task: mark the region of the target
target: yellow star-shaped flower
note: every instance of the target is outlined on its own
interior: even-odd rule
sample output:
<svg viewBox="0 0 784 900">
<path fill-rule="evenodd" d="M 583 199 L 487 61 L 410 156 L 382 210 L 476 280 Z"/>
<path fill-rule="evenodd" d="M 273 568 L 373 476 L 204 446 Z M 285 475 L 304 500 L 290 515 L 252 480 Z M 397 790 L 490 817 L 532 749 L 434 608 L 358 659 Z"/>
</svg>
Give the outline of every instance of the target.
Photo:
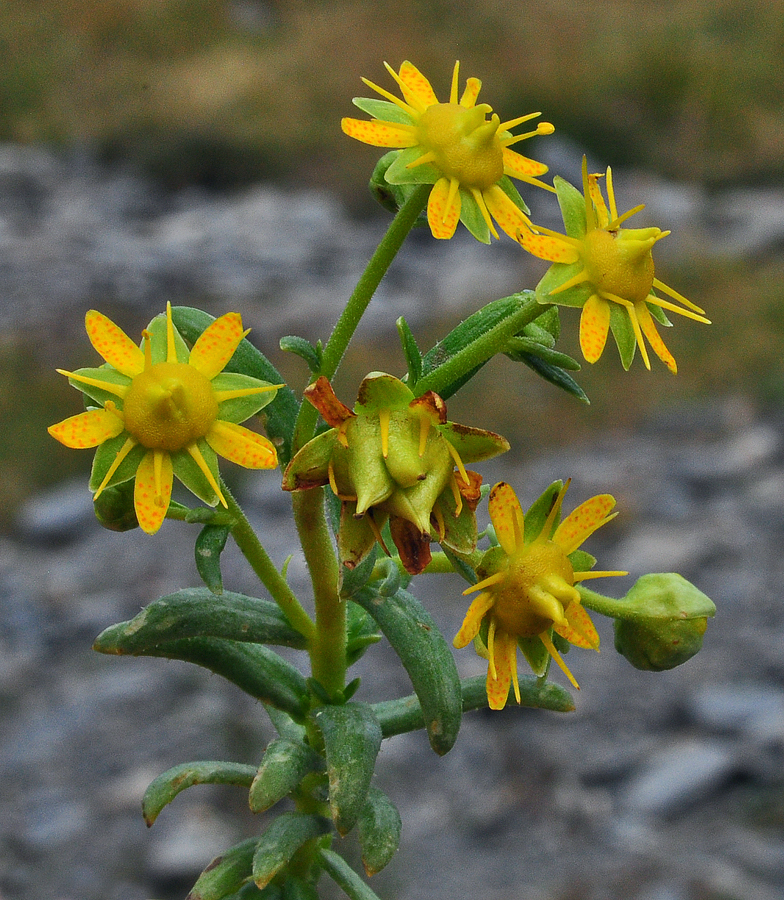
<svg viewBox="0 0 784 900">
<path fill-rule="evenodd" d="M 90 485 L 96 500 L 108 486 L 135 478 L 134 506 L 139 526 L 151 535 L 159 530 L 169 506 L 174 474 L 201 499 L 210 504 L 226 502 L 218 482 L 216 453 L 246 468 L 265 469 L 277 466 L 277 453 L 270 440 L 239 425 L 272 400 L 278 387 L 242 374 L 222 373 L 246 333 L 238 313 L 229 313 L 211 322 L 190 351 L 173 325 L 170 303 L 165 316 L 158 316 L 143 333 L 142 346 L 137 346 L 120 328 L 99 312 L 92 310 L 85 316 L 89 340 L 108 365 L 71 372 L 57 370 L 98 405 L 48 428 L 49 434 L 69 448 L 97 448 Z"/>
</svg>

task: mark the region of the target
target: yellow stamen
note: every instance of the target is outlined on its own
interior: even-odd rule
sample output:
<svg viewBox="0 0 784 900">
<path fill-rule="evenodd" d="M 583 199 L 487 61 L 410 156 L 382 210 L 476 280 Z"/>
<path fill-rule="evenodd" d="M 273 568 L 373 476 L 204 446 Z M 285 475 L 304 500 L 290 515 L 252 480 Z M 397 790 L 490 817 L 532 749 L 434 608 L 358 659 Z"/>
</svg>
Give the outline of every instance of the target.
<svg viewBox="0 0 784 900">
<path fill-rule="evenodd" d="M 128 454 L 137 444 L 134 438 L 129 437 L 118 452 L 102 481 L 99 487 L 94 494 L 93 499 L 95 501 L 107 486 L 110 480 Z"/>
<path fill-rule="evenodd" d="M 389 409 L 383 409 L 379 411 L 379 419 L 382 455 L 385 460 L 388 456 L 389 450 L 389 429 L 391 410 Z"/>
<path fill-rule="evenodd" d="M 579 685 L 574 677 L 566 665 L 561 656 L 553 644 L 547 631 L 545 631 L 538 636 L 551 656 L 560 667 L 576 690 L 580 690 Z"/>
<path fill-rule="evenodd" d="M 455 503 L 455 510 L 454 514 L 455 518 L 459 517 L 462 510 L 463 502 L 462 496 L 456 479 L 453 474 L 449 482 L 450 488 L 452 492 Z"/>
<path fill-rule="evenodd" d="M 603 577 L 625 576 L 629 574 L 627 571 L 587 571 L 585 572 L 574 572 L 573 577 L 575 582 L 580 581 Z"/>
<path fill-rule="evenodd" d="M 390 92 L 372 82 L 366 78 L 362 77 L 362 81 L 369 87 L 399 107 L 412 116 L 416 116 L 418 111 L 413 107 Z M 395 79 L 400 83 L 397 73 L 388 66 L 387 67 Z"/>
<path fill-rule="evenodd" d="M 214 476 L 202 454 L 197 444 L 188 445 L 186 449 L 206 478 L 211 487 L 224 507 L 228 508 L 228 505 L 218 484 Z"/>
<path fill-rule="evenodd" d="M 220 391 L 213 391 L 216 401 L 221 403 L 227 400 L 235 399 L 271 391 L 280 389 L 286 385 L 281 384 L 279 385 L 271 385 L 241 389 Z"/>
<path fill-rule="evenodd" d="M 178 362 L 176 349 L 174 328 L 171 311 L 171 303 L 167 301 L 167 363 L 174 363 Z"/>
<path fill-rule="evenodd" d="M 391 555 L 385 543 L 379 527 L 375 521 L 371 512 L 366 513 L 366 519 L 370 528 L 373 533 L 376 540 L 380 545 L 387 556 L 391 556 Z"/>
<path fill-rule="evenodd" d="M 492 236 L 498 240 L 499 236 L 486 205 L 482 192 L 476 188 L 471 188 L 471 193 L 474 198 L 487 225 Z"/>
<path fill-rule="evenodd" d="M 542 115 L 542 112 L 535 112 L 503 122 L 499 126 L 499 131 L 502 132 L 509 131 L 518 125 Z"/>
<path fill-rule="evenodd" d="M 468 476 L 463 463 L 456 448 L 447 440 L 446 442 L 447 448 L 451 455 L 463 481 L 467 485 L 471 484 L 470 483 Z"/>
<path fill-rule="evenodd" d="M 704 310 L 693 303 L 681 294 L 664 283 L 657 278 L 654 278 L 653 282 L 653 286 L 658 289 L 663 291 L 673 298 L 679 301 L 697 313 L 704 314 L 706 310 Z"/>
<path fill-rule="evenodd" d="M 458 89 L 459 67 L 459 61 L 456 61 L 454 66 L 450 92 L 450 103 L 454 104 L 458 104 Z"/>
<path fill-rule="evenodd" d="M 126 396 L 130 385 L 121 385 L 86 376 L 60 369 L 56 369 L 58 373 L 76 381 L 96 387 L 122 398 Z"/>
<path fill-rule="evenodd" d="M 419 458 L 423 457 L 426 448 L 426 444 L 431 424 L 430 419 L 428 415 L 421 415 L 420 421 L 419 444 L 418 451 Z"/>
<path fill-rule="evenodd" d="M 685 317 L 707 324 L 712 324 L 711 321 L 704 316 L 690 311 L 682 309 L 673 304 L 654 295 L 649 295 L 646 299 L 646 303 L 650 303 L 672 312 L 677 313 Z"/>
<path fill-rule="evenodd" d="M 462 592 L 464 596 L 497 584 L 503 581 L 506 576 L 506 572 L 499 572 L 487 577 L 483 580 L 468 588 Z"/>
<path fill-rule="evenodd" d="M 626 221 L 634 215 L 641 211 L 645 208 L 645 204 L 640 204 L 620 216 L 615 215 L 607 226 L 607 231 L 612 231 L 618 229 L 622 223 Z M 658 240 L 670 234 L 670 231 L 664 231 L 655 239 Z M 608 182 L 608 188 L 610 186 Z"/>
</svg>

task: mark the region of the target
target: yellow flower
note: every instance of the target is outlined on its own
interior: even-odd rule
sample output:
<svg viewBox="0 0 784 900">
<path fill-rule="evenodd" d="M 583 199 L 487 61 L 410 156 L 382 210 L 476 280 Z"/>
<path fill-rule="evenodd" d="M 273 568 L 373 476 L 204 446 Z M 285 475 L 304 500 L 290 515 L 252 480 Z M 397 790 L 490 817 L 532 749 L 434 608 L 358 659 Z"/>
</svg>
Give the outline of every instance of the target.
<svg viewBox="0 0 784 900">
<path fill-rule="evenodd" d="M 518 702 L 520 697 L 517 669 L 517 650 L 519 645 L 537 675 L 546 674 L 550 658 L 554 659 L 575 687 L 580 688 L 553 643 L 553 632 L 565 641 L 580 647 L 599 649 L 599 638 L 574 586 L 576 582 L 591 578 L 628 574 L 624 572 L 588 572 L 596 560 L 578 549 L 590 534 L 614 517 L 615 499 L 609 495 L 598 495 L 582 503 L 558 525 L 563 496 L 569 486 L 556 481 L 524 515 L 513 489 L 503 481 L 494 486 L 489 496 L 489 513 L 500 547 L 490 548 L 477 571 L 486 577 L 463 593 L 481 592 L 473 601 L 453 644 L 460 649 L 477 638 L 479 652 L 488 659 L 487 692 L 490 708 L 501 709 L 505 706 L 511 684 Z M 486 624 L 486 637 L 480 632 Z"/>
<path fill-rule="evenodd" d="M 410 62 L 404 61 L 398 73 L 385 63 L 387 69 L 401 89 L 403 100 L 364 78 L 363 82 L 387 100 L 355 98 L 354 104 L 374 118 L 370 121 L 344 117 L 340 125 L 347 135 L 373 146 L 402 149 L 385 174 L 389 184 L 433 184 L 426 212 L 433 237 L 445 239 L 452 238 L 459 220 L 481 241 L 488 243 L 490 234 L 499 237 L 492 219 L 514 239 L 522 226 L 528 223 L 527 208 L 509 179 L 515 178 L 549 190 L 553 188 L 535 177 L 547 173 L 548 167 L 510 150 L 511 145 L 538 134 L 550 134 L 555 130 L 550 123 L 540 123 L 533 132 L 511 135 L 511 129 L 542 114 L 533 113 L 502 123 L 489 105 L 476 103 L 482 81 L 469 77 L 462 95 L 458 101 L 459 61 L 454 67 L 449 101 L 440 104 L 429 81 Z"/>
<path fill-rule="evenodd" d="M 537 287 L 536 296 L 540 302 L 582 307 L 580 323 L 580 344 L 585 359 L 593 364 L 601 357 L 610 328 L 617 343 L 624 368 L 628 369 L 638 346 L 646 368 L 651 369 L 645 338 L 655 353 L 674 374 L 677 370 L 676 363 L 657 330 L 654 319 L 668 327 L 665 310 L 708 324 L 703 310 L 655 277 L 651 248 L 671 232 L 654 227 L 638 229 L 622 228 L 623 223 L 645 207 L 640 205 L 619 216 L 614 193 L 611 169 L 606 170 L 608 206 L 599 187 L 600 175 L 587 173 L 587 162 L 583 158 L 583 194 L 556 176 L 555 185 L 568 235 L 561 235 L 537 225 L 531 230 L 522 229 L 517 238 L 530 253 L 554 263 Z M 668 295 L 680 305 L 657 296 L 653 288 Z"/>
<path fill-rule="evenodd" d="M 169 506 L 174 474 L 205 503 L 227 505 L 218 482 L 216 453 L 246 468 L 274 468 L 278 462 L 275 448 L 268 439 L 239 425 L 272 400 L 278 387 L 245 375 L 222 373 L 246 333 L 238 313 L 229 313 L 212 322 L 189 351 L 173 324 L 170 303 L 165 316 L 157 316 L 143 333 L 142 346 L 138 346 L 117 326 L 101 313 L 91 309 L 86 316 L 86 329 L 92 345 L 109 365 L 72 372 L 57 370 L 98 405 L 48 428 L 49 434 L 69 448 L 97 448 L 90 485 L 96 500 L 108 485 L 121 483 L 135 477 L 134 506 L 140 527 L 151 535 L 159 530 Z"/>
</svg>

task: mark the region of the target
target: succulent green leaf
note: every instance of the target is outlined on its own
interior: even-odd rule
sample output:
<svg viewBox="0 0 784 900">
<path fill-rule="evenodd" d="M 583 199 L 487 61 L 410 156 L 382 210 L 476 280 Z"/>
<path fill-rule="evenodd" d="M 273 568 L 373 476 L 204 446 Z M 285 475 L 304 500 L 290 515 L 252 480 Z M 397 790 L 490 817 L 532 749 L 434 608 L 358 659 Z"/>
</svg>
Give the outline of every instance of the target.
<svg viewBox="0 0 784 900">
<path fill-rule="evenodd" d="M 329 804 L 333 820 L 339 833 L 344 836 L 354 827 L 366 801 L 382 739 L 381 729 L 371 707 L 366 703 L 350 702 L 340 706 L 326 706 L 316 709 L 310 716 L 321 733 L 324 743 L 329 784 Z"/>
<path fill-rule="evenodd" d="M 406 361 L 408 372 L 408 382 L 415 385 L 421 376 L 422 366 L 422 356 L 413 334 L 404 317 L 400 316 L 396 321 L 396 325 L 400 338 L 403 351 Z"/>
<path fill-rule="evenodd" d="M 231 530 L 231 526 L 207 524 L 201 531 L 195 543 L 195 559 L 197 571 L 212 594 L 219 595 L 223 592 L 223 585 L 220 564 L 220 556 L 224 549 Z"/>
<path fill-rule="evenodd" d="M 289 875 L 284 882 L 282 900 L 319 900 L 318 893 L 316 886 L 312 883 L 296 876 Z"/>
<path fill-rule="evenodd" d="M 431 747 L 437 754 L 442 755 L 450 750 L 456 739 L 462 715 L 462 701 L 459 678 L 452 653 L 429 613 L 414 596 L 402 589 L 390 597 L 381 596 L 371 589 L 363 589 L 353 597 L 374 619 L 403 663 L 421 705 Z"/>
<path fill-rule="evenodd" d="M 250 786 L 249 803 L 251 811 L 256 813 L 265 811 L 296 789 L 308 773 L 324 769 L 324 759 L 307 745 L 299 741 L 282 738 L 274 740 L 268 745 L 260 766 Z"/>
<path fill-rule="evenodd" d="M 131 620 L 110 626 L 97 637 L 93 648 L 99 652 L 120 655 L 138 655 L 161 644 L 185 638 L 200 637 L 212 637 L 244 642 L 277 644 L 304 650 L 306 644 L 305 638 L 291 626 L 279 607 L 274 602 L 227 591 L 218 596 L 205 588 L 188 588 L 163 597 L 147 606 Z"/>
<path fill-rule="evenodd" d="M 319 852 L 319 859 L 324 870 L 351 900 L 381 900 L 378 896 L 360 877 L 342 857 L 332 850 L 321 848 Z"/>
<path fill-rule="evenodd" d="M 400 814 L 395 805 L 384 792 L 372 785 L 358 822 L 358 832 L 359 842 L 362 849 L 362 859 L 366 874 L 371 876 L 382 870 L 390 861 L 398 849 L 402 825 Z"/>
<path fill-rule="evenodd" d="M 360 606 L 348 600 L 347 613 L 347 639 L 346 654 L 348 667 L 352 665 L 359 660 L 368 647 L 380 641 L 381 636 L 373 619 Z"/>
<path fill-rule="evenodd" d="M 194 637 L 170 641 L 134 651 L 133 655 L 178 659 L 199 665 L 227 679 L 255 698 L 285 711 L 296 721 L 303 721 L 307 708 L 307 685 L 301 673 L 273 651 L 259 644 L 249 644 L 217 638 Z M 92 647 L 99 652 L 117 653 L 117 649 L 111 649 L 111 642 L 105 650 L 104 632 Z"/>
<path fill-rule="evenodd" d="M 321 346 L 314 346 L 304 338 L 294 335 L 288 335 L 281 338 L 279 343 L 281 350 L 295 354 L 304 360 L 313 374 L 320 374 L 322 363 L 323 355 Z"/>
<path fill-rule="evenodd" d="M 223 900 L 236 894 L 242 887 L 250 876 L 257 838 L 251 838 L 246 840 L 214 859 L 204 870 L 189 894 L 187 900 Z"/>
<path fill-rule="evenodd" d="M 281 466 L 285 466 L 291 457 L 291 441 L 299 407 L 293 391 L 286 386 L 276 392 L 274 398 L 265 409 L 264 417 L 266 432 L 278 448 Z M 245 338 L 240 343 L 223 372 L 244 374 L 271 384 L 282 384 L 285 380 L 277 370 L 256 347 Z M 201 334 L 215 318 L 200 310 L 188 307 L 173 307 L 172 316 L 176 328 L 189 343 L 194 343 Z"/>
<path fill-rule="evenodd" d="M 146 790 L 142 803 L 142 814 L 148 827 L 152 826 L 162 809 L 167 805 L 181 792 L 191 786 L 201 784 L 227 784 L 245 787 L 250 787 L 256 773 L 254 766 L 222 761 L 198 761 L 178 765 L 157 776 Z"/>
<path fill-rule="evenodd" d="M 302 845 L 329 832 L 330 828 L 328 820 L 322 817 L 298 812 L 285 812 L 276 818 L 256 842 L 256 847 L 252 862 L 252 878 L 258 888 L 265 888 L 278 873 L 282 872 Z"/>
</svg>

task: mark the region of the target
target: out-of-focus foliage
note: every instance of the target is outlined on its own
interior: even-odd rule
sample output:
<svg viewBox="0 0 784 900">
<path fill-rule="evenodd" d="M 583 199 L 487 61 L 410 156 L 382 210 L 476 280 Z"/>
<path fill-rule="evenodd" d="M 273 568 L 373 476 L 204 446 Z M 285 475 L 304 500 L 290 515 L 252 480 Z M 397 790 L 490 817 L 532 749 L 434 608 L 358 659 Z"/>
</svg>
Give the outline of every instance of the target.
<svg viewBox="0 0 784 900">
<path fill-rule="evenodd" d="M 499 111 L 536 107 L 583 148 L 602 147 L 602 163 L 627 163 L 711 182 L 779 178 L 784 167 L 784 110 L 780 87 L 784 80 L 784 2 L 780 0 L 668 0 L 654 5 L 632 0 L 555 0 L 522 9 L 519 0 L 406 0 L 390 5 L 361 0 L 76 0 L 10 0 L 0 8 L 0 140 L 95 147 L 109 156 L 134 157 L 170 182 L 236 183 L 264 175 L 296 176 L 313 184 L 352 182 L 365 160 L 348 151 L 337 122 L 352 109 L 347 100 L 359 90 L 359 75 L 381 78 L 380 57 L 397 66 L 406 55 L 434 74 L 434 88 L 446 90 L 452 70 L 443 61 L 461 58 L 469 71 L 481 71 Z"/>
</svg>

